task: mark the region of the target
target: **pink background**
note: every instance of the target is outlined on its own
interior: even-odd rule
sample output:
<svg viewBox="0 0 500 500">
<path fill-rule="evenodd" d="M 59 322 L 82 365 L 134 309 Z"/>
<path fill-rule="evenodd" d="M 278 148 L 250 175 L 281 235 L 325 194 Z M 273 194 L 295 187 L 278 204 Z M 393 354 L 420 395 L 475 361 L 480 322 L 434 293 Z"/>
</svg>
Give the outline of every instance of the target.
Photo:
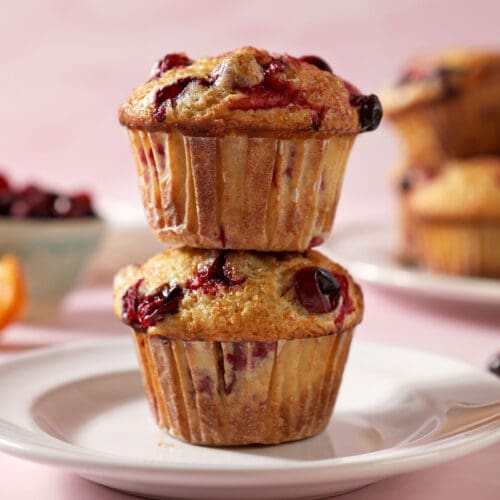
<svg viewBox="0 0 500 500">
<path fill-rule="evenodd" d="M 166 52 L 185 51 L 192 57 L 215 54 L 248 44 L 294 55 L 317 54 L 328 60 L 335 71 L 368 93 L 375 92 L 397 75 L 400 67 L 410 54 L 455 45 L 500 47 L 500 2 L 496 0 L 455 1 L 451 0 L 314 1 L 190 2 L 124 0 L 117 2 L 47 0 L 34 2 L 0 0 L 0 164 L 16 181 L 35 180 L 47 185 L 72 189 L 90 188 L 100 201 L 129 201 L 132 206 L 140 207 L 134 169 L 124 130 L 117 123 L 117 108 L 133 87 L 144 81 L 154 61 Z M 365 286 L 366 316 L 358 337 L 427 349 L 458 358 L 483 367 L 488 356 L 499 349 L 500 312 L 491 308 L 412 299 Z M 475 498 L 488 499 L 498 498 L 498 465 L 499 445 L 441 467 L 395 478 L 344 497 L 355 499 L 439 499 L 452 494 L 457 499 Z M 340 228 L 355 220 L 391 217 L 393 200 L 387 177 L 388 168 L 398 159 L 399 148 L 391 129 L 383 124 L 377 132 L 360 136 L 350 159 L 337 220 Z M 110 310 L 109 286 L 98 290 L 82 290 L 71 296 L 65 320 L 56 328 L 42 330 L 24 325 L 16 326 L 6 331 L 1 355 L 34 345 L 86 338 L 124 334 L 126 330 L 113 319 Z M 54 469 L 36 465 L 0 454 L 0 498 L 26 499 L 116 499 L 125 497 Z"/>
</svg>

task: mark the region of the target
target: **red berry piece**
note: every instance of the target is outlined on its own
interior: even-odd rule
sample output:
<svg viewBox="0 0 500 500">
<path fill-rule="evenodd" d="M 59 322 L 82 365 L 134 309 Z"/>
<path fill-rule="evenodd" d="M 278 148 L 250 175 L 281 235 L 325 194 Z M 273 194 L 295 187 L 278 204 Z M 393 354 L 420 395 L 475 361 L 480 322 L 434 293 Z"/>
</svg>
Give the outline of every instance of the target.
<svg viewBox="0 0 500 500">
<path fill-rule="evenodd" d="M 177 98 L 185 89 L 190 83 L 195 82 L 207 87 L 210 86 L 210 81 L 203 78 L 189 76 L 187 77 L 181 78 L 172 83 L 159 88 L 156 92 L 154 98 L 154 105 L 153 116 L 155 120 L 162 121 L 165 119 L 166 111 L 168 103 L 174 104 Z"/>
<path fill-rule="evenodd" d="M 341 288 L 338 281 L 330 272 L 325 269 L 311 266 L 303 268 L 297 271 L 293 278 L 293 287 L 297 298 L 300 303 L 309 313 L 320 314 L 331 312 L 337 307 L 339 299 L 341 295 Z"/>
<path fill-rule="evenodd" d="M 177 53 L 169 53 L 157 62 L 153 70 L 153 73 L 151 79 L 155 79 L 159 78 L 162 74 L 171 69 L 177 67 L 183 67 L 190 66 L 193 62 L 185 54 Z"/>
<path fill-rule="evenodd" d="M 54 193 L 44 191 L 35 185 L 28 185 L 16 194 L 14 199 L 10 207 L 9 215 L 16 218 L 24 218 L 28 217 L 39 218 L 48 218 L 52 217 L 52 211 L 53 203 L 56 197 Z"/>
<path fill-rule="evenodd" d="M 185 286 L 188 290 L 193 291 L 200 289 L 206 294 L 211 295 L 217 294 L 219 290 L 225 287 L 231 287 L 242 284 L 246 278 L 236 279 L 232 276 L 232 272 L 227 263 L 225 254 L 222 252 L 209 264 L 207 264 L 200 267 L 195 275 L 187 280 Z"/>
<path fill-rule="evenodd" d="M 10 187 L 9 183 L 5 175 L 0 174 L 0 191 L 2 191 L 6 189 L 9 189 Z"/>
<path fill-rule="evenodd" d="M 142 279 L 127 289 L 122 298 L 122 321 L 131 326 L 137 330 L 144 330 L 151 326 L 155 326 L 158 322 L 163 321 L 166 317 L 177 313 L 184 293 L 181 287 L 177 285 L 171 286 L 167 284 L 159 288 L 149 295 L 143 295 L 139 289 L 143 281 Z"/>
</svg>

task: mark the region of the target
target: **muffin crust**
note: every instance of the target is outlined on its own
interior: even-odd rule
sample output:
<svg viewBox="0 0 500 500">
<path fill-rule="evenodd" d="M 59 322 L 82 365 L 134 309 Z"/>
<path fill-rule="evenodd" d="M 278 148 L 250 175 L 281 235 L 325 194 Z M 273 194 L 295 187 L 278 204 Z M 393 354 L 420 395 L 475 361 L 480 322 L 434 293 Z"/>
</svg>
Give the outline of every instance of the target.
<svg viewBox="0 0 500 500">
<path fill-rule="evenodd" d="M 270 341 L 317 337 L 352 329 L 361 321 L 363 310 L 363 301 L 360 289 L 345 270 L 317 252 L 273 254 L 249 252 L 206 250 L 184 247 L 170 249 L 152 258 L 142 266 L 127 266 L 116 275 L 114 286 L 114 307 L 116 315 L 121 318 L 123 313 L 123 297 L 126 291 L 142 280 L 138 286 L 142 293 L 149 294 L 168 283 L 170 287 L 179 286 L 185 291 L 176 313 L 168 315 L 161 321 L 147 329 L 148 335 L 157 335 L 185 340 L 218 341 Z M 294 274 L 301 268 L 316 266 L 331 272 L 341 284 L 342 292 L 334 311 L 313 315 L 299 302 L 293 287 Z M 233 284 L 208 291 L 201 286 L 197 288 L 191 285 L 200 268 L 210 264 L 223 253 Z"/>
<path fill-rule="evenodd" d="M 334 134 L 353 134 L 372 129 L 362 123 L 366 112 L 371 113 L 375 105 L 377 114 L 375 128 L 380 120 L 382 112 L 376 96 L 362 96 L 357 88 L 328 71 L 308 62 L 310 57 L 303 60 L 286 55 L 276 55 L 250 47 L 244 47 L 215 57 L 203 58 L 193 62 L 183 54 L 169 55 L 176 58 L 172 65 L 163 63 L 166 70 L 162 71 L 162 60 L 153 69 L 152 77 L 143 85 L 134 90 L 131 96 L 120 108 L 119 115 L 121 124 L 131 128 L 167 131 L 173 128 L 189 134 L 204 135 L 219 135 L 242 130 L 247 134 L 280 136 L 316 134 L 328 136 Z"/>
<path fill-rule="evenodd" d="M 485 157 L 461 161 L 453 161 L 444 165 L 442 171 L 419 188 L 411 195 L 410 204 L 411 211 L 415 216 L 428 219 L 457 220 L 469 221 L 474 220 L 495 220 L 500 221 L 500 159 L 492 157 Z"/>
</svg>

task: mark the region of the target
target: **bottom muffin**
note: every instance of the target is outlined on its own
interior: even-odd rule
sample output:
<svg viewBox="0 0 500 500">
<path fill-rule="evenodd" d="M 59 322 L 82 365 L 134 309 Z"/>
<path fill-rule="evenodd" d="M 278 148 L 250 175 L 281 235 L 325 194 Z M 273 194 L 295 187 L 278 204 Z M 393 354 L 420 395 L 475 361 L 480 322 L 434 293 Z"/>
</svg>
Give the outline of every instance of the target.
<svg viewBox="0 0 500 500">
<path fill-rule="evenodd" d="M 476 158 L 446 164 L 440 174 L 415 193 L 410 200 L 410 210 L 415 229 L 419 259 L 424 266 L 436 271 L 450 274 L 500 277 L 500 158 Z"/>
<path fill-rule="evenodd" d="M 215 445 L 273 444 L 312 436 L 325 428 L 331 415 L 344 369 L 354 328 L 361 321 L 363 306 L 361 291 L 346 271 L 317 252 L 272 254 L 176 248 L 155 256 L 141 267 L 129 266 L 118 273 L 114 285 L 115 310 L 118 316 L 132 327 L 148 399 L 157 423 L 175 437 L 194 444 Z"/>
</svg>

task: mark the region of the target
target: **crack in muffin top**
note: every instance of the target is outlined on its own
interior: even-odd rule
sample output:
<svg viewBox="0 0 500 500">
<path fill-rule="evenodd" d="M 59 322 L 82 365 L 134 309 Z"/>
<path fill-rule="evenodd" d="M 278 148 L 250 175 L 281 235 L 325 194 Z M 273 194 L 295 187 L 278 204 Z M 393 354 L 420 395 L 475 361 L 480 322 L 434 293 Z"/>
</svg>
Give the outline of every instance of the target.
<svg viewBox="0 0 500 500">
<path fill-rule="evenodd" d="M 305 56 L 298 58 L 287 55 L 278 55 L 250 47 L 244 47 L 215 57 L 203 58 L 193 61 L 185 54 L 168 54 L 156 63 L 147 82 L 133 91 L 130 97 L 120 108 L 119 115 L 120 123 L 130 128 L 167 131 L 171 129 L 178 129 L 189 134 L 221 135 L 230 132 L 254 135 L 281 137 L 308 135 L 323 136 L 340 135 L 351 135 L 377 128 L 382 116 L 382 109 L 376 95 L 363 95 L 356 87 L 333 74 L 328 64 L 317 56 Z"/>
</svg>

